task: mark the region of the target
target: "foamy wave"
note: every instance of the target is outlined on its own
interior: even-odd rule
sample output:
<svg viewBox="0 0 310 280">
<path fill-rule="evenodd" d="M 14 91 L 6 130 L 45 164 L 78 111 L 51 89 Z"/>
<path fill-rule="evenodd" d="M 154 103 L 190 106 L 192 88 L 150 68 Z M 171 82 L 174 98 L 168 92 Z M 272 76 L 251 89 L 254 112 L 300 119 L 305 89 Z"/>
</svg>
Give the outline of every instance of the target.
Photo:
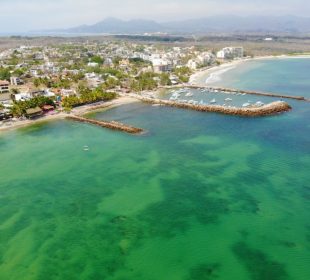
<svg viewBox="0 0 310 280">
<path fill-rule="evenodd" d="M 205 83 L 207 84 L 216 83 L 214 82 L 219 82 L 221 80 L 221 76 L 226 72 L 236 68 L 236 66 L 231 66 L 229 67 L 228 67 L 224 69 L 219 70 L 210 74 L 208 78 L 206 79 Z"/>
</svg>

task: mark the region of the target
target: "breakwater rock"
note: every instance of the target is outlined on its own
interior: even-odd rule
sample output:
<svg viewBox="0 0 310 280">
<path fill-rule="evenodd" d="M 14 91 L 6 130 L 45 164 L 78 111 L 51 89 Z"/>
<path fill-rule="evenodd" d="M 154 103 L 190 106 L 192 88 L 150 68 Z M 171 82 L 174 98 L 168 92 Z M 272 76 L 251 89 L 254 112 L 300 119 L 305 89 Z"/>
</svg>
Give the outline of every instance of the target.
<svg viewBox="0 0 310 280">
<path fill-rule="evenodd" d="M 296 100 L 309 102 L 309 100 L 302 96 L 286 95 L 278 93 L 263 92 L 257 91 L 243 90 L 231 88 L 220 87 L 200 86 L 191 85 L 187 85 L 186 88 L 199 89 L 206 89 L 212 91 L 219 91 L 225 93 L 237 93 L 253 95 L 264 96 L 271 97 L 275 97 L 285 99 L 292 99 Z M 181 88 L 184 87 L 183 85 Z"/>
<path fill-rule="evenodd" d="M 143 129 L 130 126 L 117 122 L 114 121 L 110 122 L 98 120 L 91 119 L 73 115 L 66 117 L 67 119 L 80 122 L 87 123 L 114 130 L 122 131 L 127 133 L 134 134 L 138 134 L 143 132 Z"/>
<path fill-rule="evenodd" d="M 230 115 L 234 115 L 251 117 L 266 116 L 273 115 L 291 110 L 291 106 L 287 103 L 283 101 L 277 101 L 258 107 L 241 108 L 237 107 L 229 107 L 217 105 L 198 105 L 183 103 L 167 100 L 156 99 L 141 97 L 136 97 L 140 100 L 147 103 L 156 104 L 173 107 L 188 109 L 204 112 L 209 112 L 220 113 Z"/>
</svg>

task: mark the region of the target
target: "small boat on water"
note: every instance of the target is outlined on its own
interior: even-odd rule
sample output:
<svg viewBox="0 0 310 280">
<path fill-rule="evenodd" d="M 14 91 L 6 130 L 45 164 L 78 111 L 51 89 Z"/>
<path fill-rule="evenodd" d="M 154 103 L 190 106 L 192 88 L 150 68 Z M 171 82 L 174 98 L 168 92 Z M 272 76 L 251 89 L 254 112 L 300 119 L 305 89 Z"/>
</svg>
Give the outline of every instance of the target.
<svg viewBox="0 0 310 280">
<path fill-rule="evenodd" d="M 172 97 L 179 98 L 180 96 L 180 94 L 178 93 L 174 93 L 173 92 Z"/>
<path fill-rule="evenodd" d="M 232 101 L 232 99 L 230 98 L 226 98 L 225 101 Z"/>
<path fill-rule="evenodd" d="M 89 151 L 89 146 L 86 146 L 86 144 L 83 148 L 84 151 Z"/>
<path fill-rule="evenodd" d="M 212 104 L 216 103 L 216 99 L 213 99 L 209 102 Z"/>
<path fill-rule="evenodd" d="M 252 105 L 249 103 L 245 103 L 241 106 L 244 107 L 248 107 Z"/>
<path fill-rule="evenodd" d="M 193 95 L 193 93 L 189 92 L 185 94 L 185 97 L 192 97 Z"/>
<path fill-rule="evenodd" d="M 259 101 L 254 104 L 259 107 L 260 107 L 266 104 L 262 103 L 264 102 Z"/>
</svg>

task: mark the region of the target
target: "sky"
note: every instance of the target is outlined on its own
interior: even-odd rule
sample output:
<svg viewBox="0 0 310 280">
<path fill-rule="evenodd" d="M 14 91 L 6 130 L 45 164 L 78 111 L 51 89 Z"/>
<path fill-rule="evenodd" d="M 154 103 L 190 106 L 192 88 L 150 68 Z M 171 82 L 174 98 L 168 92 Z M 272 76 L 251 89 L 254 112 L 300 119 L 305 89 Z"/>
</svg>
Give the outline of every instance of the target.
<svg viewBox="0 0 310 280">
<path fill-rule="evenodd" d="M 158 22 L 200 18 L 217 15 L 242 15 L 246 16 L 257 15 L 293 15 L 306 17 L 310 16 L 310 0 L 0 0 L 0 33 L 19 32 L 25 32 L 36 30 L 63 28 L 73 27 L 84 24 L 93 24 L 108 17 L 113 17 L 126 20 L 131 19 L 149 19 L 159 21 Z"/>
</svg>

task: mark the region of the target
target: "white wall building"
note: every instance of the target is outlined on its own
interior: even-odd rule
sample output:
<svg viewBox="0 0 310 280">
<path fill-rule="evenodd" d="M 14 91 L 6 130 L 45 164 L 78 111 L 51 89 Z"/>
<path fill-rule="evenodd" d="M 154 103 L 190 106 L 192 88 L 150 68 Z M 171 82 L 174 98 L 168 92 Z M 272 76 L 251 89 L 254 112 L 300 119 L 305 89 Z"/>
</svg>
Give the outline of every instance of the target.
<svg viewBox="0 0 310 280">
<path fill-rule="evenodd" d="M 222 59 L 229 59 L 242 58 L 244 55 L 244 51 L 243 47 L 227 47 L 225 48 L 224 48 L 218 52 L 217 53 L 217 58 Z"/>
<path fill-rule="evenodd" d="M 152 61 L 154 72 L 159 73 L 163 72 L 167 72 L 171 71 L 173 67 L 172 63 L 168 60 L 164 59 L 153 59 Z"/>
</svg>

